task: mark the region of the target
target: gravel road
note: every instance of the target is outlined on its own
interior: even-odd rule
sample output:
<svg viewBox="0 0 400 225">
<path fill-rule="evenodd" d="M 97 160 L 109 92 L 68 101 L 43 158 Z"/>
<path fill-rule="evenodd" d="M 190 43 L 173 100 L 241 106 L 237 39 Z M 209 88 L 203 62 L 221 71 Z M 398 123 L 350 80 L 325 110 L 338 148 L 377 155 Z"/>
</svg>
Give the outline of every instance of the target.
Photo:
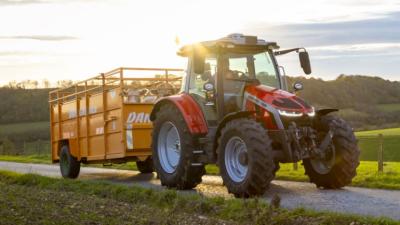
<svg viewBox="0 0 400 225">
<path fill-rule="evenodd" d="M 267 202 L 275 195 L 281 196 L 281 206 L 287 208 L 295 208 L 300 206 L 320 211 L 329 211 L 374 216 L 384 216 L 400 221 L 400 191 L 396 191 L 349 187 L 344 188 L 340 190 L 325 190 L 317 189 L 313 184 L 301 182 L 279 181 L 273 181 L 270 188 L 263 197 Z M 155 174 L 140 174 L 134 171 L 109 169 L 83 167 L 79 179 L 100 180 L 104 180 L 129 185 L 137 185 L 157 189 L 162 189 L 159 180 L 157 180 Z M 5 170 L 14 171 L 20 173 L 33 173 L 53 177 L 61 177 L 58 165 L 27 164 L 23 163 L 3 162 L 0 161 L 0 170 Z M 194 190 L 184 191 L 190 193 L 200 193 L 207 196 L 217 196 L 232 197 L 222 184 L 222 179 L 217 176 L 203 176 L 203 182 Z"/>
</svg>

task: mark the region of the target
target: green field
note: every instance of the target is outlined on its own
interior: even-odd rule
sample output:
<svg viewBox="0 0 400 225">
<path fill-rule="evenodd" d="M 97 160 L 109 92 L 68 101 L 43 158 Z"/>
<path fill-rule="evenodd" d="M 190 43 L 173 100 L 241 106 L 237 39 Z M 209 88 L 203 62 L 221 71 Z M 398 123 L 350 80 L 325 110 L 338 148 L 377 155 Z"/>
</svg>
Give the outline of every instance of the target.
<svg viewBox="0 0 400 225">
<path fill-rule="evenodd" d="M 385 112 L 400 112 L 400 104 L 380 104 L 379 103 L 378 108 L 381 110 Z"/>
<path fill-rule="evenodd" d="M 361 150 L 361 157 L 360 155 L 361 160 L 372 161 L 377 161 L 378 150 L 380 147 L 380 142 L 378 137 L 379 133 L 383 135 L 384 160 L 385 161 L 400 162 L 400 128 L 391 128 L 393 129 L 388 129 L 368 131 L 357 132 L 356 134 L 359 141 L 359 146 Z"/>
<path fill-rule="evenodd" d="M 81 181 L 51 178 L 32 174 L 24 175 L 0 170 L 0 224 L 113 224 L 117 225 L 124 224 L 267 224 L 336 224 L 340 225 L 357 224 L 399 224 L 393 220 L 327 212 L 318 212 L 299 208 L 292 210 L 281 209 L 278 203 L 271 205 L 257 199 L 242 200 L 238 199 L 210 198 L 198 195 L 181 194 L 173 190 L 160 191 L 134 186 L 127 186 L 96 181 Z"/>
<path fill-rule="evenodd" d="M 364 131 L 356 132 L 356 135 L 359 137 L 365 137 L 376 136 L 380 134 L 384 135 L 385 136 L 400 136 L 400 128 L 391 128 L 387 129 L 375 130 L 368 131 Z"/>
</svg>

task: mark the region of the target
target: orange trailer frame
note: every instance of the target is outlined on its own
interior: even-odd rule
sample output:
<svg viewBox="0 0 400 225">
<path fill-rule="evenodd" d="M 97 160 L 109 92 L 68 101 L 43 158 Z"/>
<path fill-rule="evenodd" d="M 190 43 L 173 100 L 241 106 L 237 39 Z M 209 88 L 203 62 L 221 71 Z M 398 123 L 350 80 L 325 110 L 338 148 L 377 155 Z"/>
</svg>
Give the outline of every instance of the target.
<svg viewBox="0 0 400 225">
<path fill-rule="evenodd" d="M 59 153 L 62 146 L 68 145 L 72 156 L 76 157 L 78 161 L 85 163 L 101 163 L 118 161 L 120 162 L 144 160 L 151 155 L 151 136 L 152 124 L 148 117 L 155 102 L 148 103 L 128 102 L 127 90 L 136 90 L 127 82 L 145 82 L 150 83 L 161 82 L 178 84 L 180 87 L 181 77 L 171 77 L 172 73 L 182 72 L 182 69 L 151 68 L 133 68 L 121 67 L 80 82 L 76 83 L 71 86 L 49 92 L 50 121 L 52 162 L 59 162 Z M 157 77 L 151 77 L 141 76 L 129 77 L 125 75 L 131 71 L 140 72 L 155 72 Z"/>
</svg>

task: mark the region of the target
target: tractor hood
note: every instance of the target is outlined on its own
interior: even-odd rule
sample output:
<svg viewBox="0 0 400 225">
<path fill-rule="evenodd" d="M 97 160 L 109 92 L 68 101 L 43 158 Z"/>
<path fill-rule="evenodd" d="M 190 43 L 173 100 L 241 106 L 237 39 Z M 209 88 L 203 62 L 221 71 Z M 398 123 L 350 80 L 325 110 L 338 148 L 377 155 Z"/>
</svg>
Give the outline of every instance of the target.
<svg viewBox="0 0 400 225">
<path fill-rule="evenodd" d="M 252 98 L 256 97 L 256 101 L 263 102 L 279 111 L 281 115 L 292 116 L 301 116 L 306 115 L 313 116 L 315 113 L 314 108 L 302 99 L 291 93 L 283 90 L 263 85 L 250 85 L 246 87 L 246 92 L 247 96 L 252 95 Z"/>
</svg>

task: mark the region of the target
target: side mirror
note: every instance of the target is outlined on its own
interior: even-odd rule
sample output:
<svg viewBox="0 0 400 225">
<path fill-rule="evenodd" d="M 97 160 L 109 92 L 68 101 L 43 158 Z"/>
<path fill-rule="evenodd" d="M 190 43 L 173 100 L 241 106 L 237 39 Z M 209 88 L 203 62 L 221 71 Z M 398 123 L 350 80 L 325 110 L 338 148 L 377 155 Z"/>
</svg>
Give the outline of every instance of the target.
<svg viewBox="0 0 400 225">
<path fill-rule="evenodd" d="M 299 58 L 301 66 L 305 74 L 309 75 L 312 72 L 311 69 L 310 61 L 308 52 L 304 51 L 305 52 L 299 52 Z"/>
<path fill-rule="evenodd" d="M 210 91 L 214 91 L 214 84 L 210 82 L 208 82 L 204 84 L 203 87 L 204 90 L 210 92 Z"/>
<path fill-rule="evenodd" d="M 199 52 L 195 52 L 193 56 L 193 70 L 195 74 L 203 74 L 205 70 L 205 56 L 202 54 L 197 53 Z"/>
<path fill-rule="evenodd" d="M 204 81 L 209 81 L 211 78 L 212 77 L 211 72 L 211 67 L 209 63 L 205 63 L 204 67 L 204 71 L 201 75 L 201 79 Z"/>
<path fill-rule="evenodd" d="M 214 88 L 214 84 L 210 82 L 206 82 L 203 86 L 204 92 L 205 90 L 206 100 L 205 105 L 209 106 L 213 106 L 215 101 Z"/>
<path fill-rule="evenodd" d="M 293 88 L 295 92 L 297 92 L 303 90 L 304 88 L 303 84 L 300 82 L 296 81 L 293 85 Z"/>
</svg>

